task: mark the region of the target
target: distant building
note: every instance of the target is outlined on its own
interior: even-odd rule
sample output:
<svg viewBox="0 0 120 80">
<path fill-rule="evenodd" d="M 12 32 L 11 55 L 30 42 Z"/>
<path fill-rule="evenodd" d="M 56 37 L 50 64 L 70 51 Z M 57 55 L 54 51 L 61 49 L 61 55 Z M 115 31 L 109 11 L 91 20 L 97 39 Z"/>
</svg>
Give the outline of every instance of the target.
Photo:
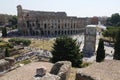
<svg viewBox="0 0 120 80">
<path fill-rule="evenodd" d="M 90 23 L 91 21 L 91 24 L 97 25 L 98 23 L 98 18 L 99 17 L 95 16 L 93 18 L 92 16 Z"/>
<path fill-rule="evenodd" d="M 88 25 L 92 25 L 90 24 L 94 25 L 98 25 L 100 21 L 102 25 L 105 26 L 107 22 L 108 17 L 102 16 L 104 17 L 99 17 L 95 16 L 93 17 L 86 17 L 87 26 Z"/>
<path fill-rule="evenodd" d="M 52 12 L 36 11 L 21 9 L 23 8 L 19 5 L 17 6 L 18 16 L 18 29 L 24 37 L 25 36 L 53 36 L 68 35 L 83 33 L 86 25 L 86 18 L 81 18 L 66 16 L 68 15 L 64 12 Z"/>
<path fill-rule="evenodd" d="M 4 14 L 0 14 L 0 26 L 4 26 L 8 24 L 10 19 L 13 17 L 10 15 Z"/>
<path fill-rule="evenodd" d="M 98 17 L 98 21 L 100 21 L 103 26 L 106 26 L 107 25 L 107 21 L 108 17 L 106 16 L 102 16 L 104 17 Z"/>
<path fill-rule="evenodd" d="M 96 40 L 96 32 L 97 28 L 96 30 L 97 26 L 98 25 L 87 25 L 85 31 L 85 35 L 84 48 L 83 50 L 85 57 L 89 57 L 93 56 L 95 52 Z"/>
</svg>

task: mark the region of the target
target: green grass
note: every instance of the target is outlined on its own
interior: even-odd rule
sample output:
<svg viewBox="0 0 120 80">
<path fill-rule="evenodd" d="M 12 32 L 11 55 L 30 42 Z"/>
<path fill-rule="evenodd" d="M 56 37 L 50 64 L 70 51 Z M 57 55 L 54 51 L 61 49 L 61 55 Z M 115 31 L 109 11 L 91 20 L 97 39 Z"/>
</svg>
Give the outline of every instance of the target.
<svg viewBox="0 0 120 80">
<path fill-rule="evenodd" d="M 6 42 L 0 42 L 0 47 L 7 47 L 8 43 Z"/>
<path fill-rule="evenodd" d="M 85 62 L 81 64 L 82 69 L 83 68 L 88 66 L 92 64 L 93 63 L 87 62 Z"/>
<path fill-rule="evenodd" d="M 32 42 L 30 46 L 31 47 L 36 48 L 38 48 L 41 49 L 39 48 L 51 51 L 52 49 L 52 45 L 53 47 L 54 40 L 32 40 Z"/>
<path fill-rule="evenodd" d="M 25 65 L 30 63 L 32 62 L 28 59 L 21 61 L 20 63 Z"/>
</svg>

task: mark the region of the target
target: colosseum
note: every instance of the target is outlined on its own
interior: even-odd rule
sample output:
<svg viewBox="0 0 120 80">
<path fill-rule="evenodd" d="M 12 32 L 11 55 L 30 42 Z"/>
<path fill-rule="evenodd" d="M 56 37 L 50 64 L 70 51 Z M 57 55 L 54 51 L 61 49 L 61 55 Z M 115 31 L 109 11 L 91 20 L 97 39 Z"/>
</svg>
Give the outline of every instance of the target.
<svg viewBox="0 0 120 80">
<path fill-rule="evenodd" d="M 71 35 L 83 33 L 86 25 L 86 19 L 84 18 L 80 18 L 68 16 L 67 15 L 65 12 L 51 12 L 37 11 L 22 9 L 22 6 L 20 5 L 17 6 L 18 16 L 18 29 L 24 37 L 25 36 L 56 36 L 67 35 Z"/>
</svg>

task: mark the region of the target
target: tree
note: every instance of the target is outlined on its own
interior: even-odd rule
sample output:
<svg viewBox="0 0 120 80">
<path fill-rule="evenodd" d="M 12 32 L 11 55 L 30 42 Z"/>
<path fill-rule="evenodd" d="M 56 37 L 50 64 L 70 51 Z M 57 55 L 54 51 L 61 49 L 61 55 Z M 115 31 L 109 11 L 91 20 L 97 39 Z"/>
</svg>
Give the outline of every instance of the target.
<svg viewBox="0 0 120 80">
<path fill-rule="evenodd" d="M 99 40 L 99 45 L 98 46 L 96 58 L 96 62 L 102 62 L 104 60 L 105 56 L 104 43 L 102 39 Z"/>
<path fill-rule="evenodd" d="M 7 36 L 7 32 L 6 27 L 3 27 L 2 30 L 2 37 L 6 37 Z"/>
<path fill-rule="evenodd" d="M 116 40 L 114 48 L 115 52 L 114 53 L 113 59 L 120 60 L 120 29 L 119 29 L 116 39 Z"/>
<path fill-rule="evenodd" d="M 112 14 L 112 16 L 107 19 L 107 25 L 112 26 L 120 27 L 120 17 L 119 13 L 114 13 L 116 14 Z"/>
<path fill-rule="evenodd" d="M 5 57 L 9 57 L 10 55 L 8 51 L 8 48 L 6 48 L 5 51 Z"/>
<path fill-rule="evenodd" d="M 115 42 L 116 35 L 119 29 L 119 27 L 109 27 L 104 31 L 103 32 L 103 36 L 105 37 L 109 37 L 110 39 L 110 41 L 114 41 Z"/>
<path fill-rule="evenodd" d="M 16 26 L 17 24 L 17 16 L 12 16 L 11 20 L 10 18 L 9 21 L 10 25 L 11 23 L 11 26 Z"/>
<path fill-rule="evenodd" d="M 108 17 L 106 21 L 106 25 L 108 26 L 112 26 L 111 19 L 111 17 Z"/>
<path fill-rule="evenodd" d="M 113 26 L 117 26 L 118 22 L 120 22 L 120 15 L 117 13 L 113 14 L 112 13 L 111 20 L 111 21 L 113 25 Z"/>
<path fill-rule="evenodd" d="M 7 41 L 17 44 L 18 45 L 20 45 L 21 43 L 25 46 L 29 46 L 31 44 L 31 40 L 27 39 L 22 39 L 16 38 L 12 38 Z"/>
<path fill-rule="evenodd" d="M 82 53 L 80 53 L 79 47 L 76 43 L 76 40 L 73 40 L 72 38 L 65 36 L 57 38 L 54 44 L 52 52 L 53 55 L 52 62 L 63 61 L 64 60 L 71 61 L 72 62 L 72 66 L 76 67 L 80 67 L 80 66 L 82 62 L 82 57 L 83 57 Z"/>
</svg>

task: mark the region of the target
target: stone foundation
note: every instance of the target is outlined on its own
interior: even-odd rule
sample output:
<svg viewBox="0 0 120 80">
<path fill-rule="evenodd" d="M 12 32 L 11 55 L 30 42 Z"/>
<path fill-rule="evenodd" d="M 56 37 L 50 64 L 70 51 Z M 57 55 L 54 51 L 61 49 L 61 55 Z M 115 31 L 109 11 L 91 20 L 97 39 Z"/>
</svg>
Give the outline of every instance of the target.
<svg viewBox="0 0 120 80">
<path fill-rule="evenodd" d="M 0 62 L 0 72 L 3 72 L 9 69 L 10 69 L 10 65 L 9 62 L 3 59 L 1 59 Z"/>
<path fill-rule="evenodd" d="M 51 73 L 45 73 L 47 74 L 42 77 L 35 77 L 35 80 L 68 80 L 70 74 L 71 68 L 71 62 L 67 61 L 60 61 L 56 63 L 55 63 L 52 68 L 50 72 Z"/>
<path fill-rule="evenodd" d="M 87 76 L 83 74 L 79 73 L 76 73 L 76 79 L 74 80 L 95 80 L 93 79 L 89 76 Z"/>
<path fill-rule="evenodd" d="M 61 79 L 62 80 L 68 80 L 70 74 L 71 68 L 71 62 L 67 61 L 60 61 L 56 63 L 55 64 L 52 68 L 50 72 L 51 74 L 58 75 Z"/>
</svg>

